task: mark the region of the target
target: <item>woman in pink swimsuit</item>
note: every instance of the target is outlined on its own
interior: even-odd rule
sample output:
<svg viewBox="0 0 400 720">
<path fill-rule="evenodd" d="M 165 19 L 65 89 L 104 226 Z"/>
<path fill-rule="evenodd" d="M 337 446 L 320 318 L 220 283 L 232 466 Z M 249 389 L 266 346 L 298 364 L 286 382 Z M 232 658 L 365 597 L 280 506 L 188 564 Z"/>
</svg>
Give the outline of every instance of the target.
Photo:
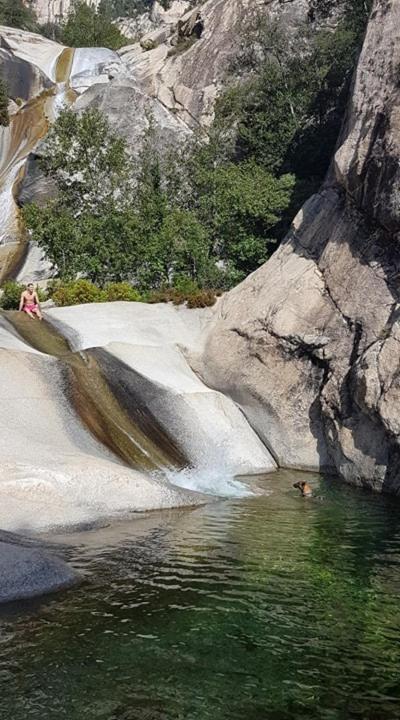
<svg viewBox="0 0 400 720">
<path fill-rule="evenodd" d="M 20 300 L 19 310 L 27 313 L 30 317 L 34 319 L 36 315 L 36 317 L 42 320 L 42 312 L 41 314 L 39 299 L 37 293 L 34 289 L 34 285 L 31 283 L 27 285 L 26 290 L 22 292 Z"/>
</svg>

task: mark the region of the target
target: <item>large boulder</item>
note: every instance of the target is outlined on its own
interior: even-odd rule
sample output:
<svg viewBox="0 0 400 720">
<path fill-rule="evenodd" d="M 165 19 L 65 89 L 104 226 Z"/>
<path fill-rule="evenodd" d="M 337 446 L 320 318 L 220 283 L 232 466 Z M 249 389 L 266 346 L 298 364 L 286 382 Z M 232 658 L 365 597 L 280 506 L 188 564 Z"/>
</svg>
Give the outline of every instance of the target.
<svg viewBox="0 0 400 720">
<path fill-rule="evenodd" d="M 334 467 L 347 481 L 390 492 L 400 492 L 399 404 L 400 390 L 398 351 L 399 333 L 400 207 L 398 202 L 400 187 L 400 95 L 397 73 L 400 61 L 400 4 L 376 0 L 357 70 L 349 110 L 331 172 L 322 190 L 307 202 L 295 220 L 291 232 L 271 260 L 226 296 L 220 305 L 218 321 L 210 333 L 203 356 L 193 360 L 206 383 L 229 394 L 239 403 L 249 420 L 282 465 L 313 468 Z"/>
<path fill-rule="evenodd" d="M 4 26 L 0 26 L 0 45 L 12 55 L 23 60 L 39 69 L 46 77 L 55 83 L 57 72 L 57 60 L 64 50 L 63 46 L 38 34 L 16 28 L 12 28 Z"/>
<path fill-rule="evenodd" d="M 91 364 L 86 372 L 84 360 L 79 360 L 78 376 L 60 359 L 38 351 L 22 340 L 6 320 L 0 314 L 0 364 L 2 380 L 0 390 L 2 412 L 0 419 L 0 527 L 6 530 L 30 532 L 76 526 L 88 526 L 100 519 L 133 512 L 195 504 L 204 501 L 197 495 L 177 488 L 152 471 L 170 460 L 167 451 L 159 451 L 154 442 L 127 420 Z M 111 434 L 122 433 L 141 461 L 135 470 L 106 447 L 107 426 Z M 17 322 L 39 342 L 43 342 L 46 326 L 18 315 Z M 92 396 L 86 392 L 92 377 L 94 383 Z M 93 394 L 97 394 L 95 405 L 90 404 Z"/>
<path fill-rule="evenodd" d="M 79 113 L 89 108 L 95 108 L 101 111 L 107 118 L 113 130 L 126 139 L 128 148 L 132 155 L 136 155 L 140 150 L 145 132 L 149 127 L 151 121 L 154 129 L 153 138 L 155 146 L 161 152 L 176 145 L 190 136 L 190 131 L 183 121 L 167 110 L 159 100 L 144 93 L 133 78 L 124 76 L 118 76 L 106 84 L 95 85 L 82 95 L 74 105 L 74 110 Z"/>
<path fill-rule="evenodd" d="M 191 310 L 170 305 L 148 305 L 141 303 L 114 302 L 110 304 L 89 305 L 48 310 L 47 316 L 67 338 L 75 351 L 91 350 L 90 354 L 96 358 L 116 398 L 135 423 L 142 424 L 143 429 L 158 424 L 162 431 L 172 436 L 180 451 L 187 459 L 190 466 L 212 472 L 217 468 L 227 476 L 270 472 L 276 468 L 275 462 L 234 403 L 228 398 L 204 385 L 188 365 L 186 358 L 191 349 L 201 346 L 203 332 L 213 319 L 214 310 Z M 218 484 L 214 489 L 218 495 Z"/>
<path fill-rule="evenodd" d="M 77 582 L 78 576 L 66 563 L 45 551 L 30 541 L 9 533 L 0 532 L 0 603 L 8 602 L 30 598 L 61 590 L 71 586 Z"/>
<path fill-rule="evenodd" d="M 7 79 L 7 86 L 8 96 L 16 102 L 17 107 L 21 105 L 21 101 L 27 101 L 38 95 L 45 90 L 52 87 L 52 82 L 37 66 L 33 65 L 25 60 L 16 56 L 11 52 L 4 49 L 0 49 L 0 70 L 2 77 Z"/>
</svg>

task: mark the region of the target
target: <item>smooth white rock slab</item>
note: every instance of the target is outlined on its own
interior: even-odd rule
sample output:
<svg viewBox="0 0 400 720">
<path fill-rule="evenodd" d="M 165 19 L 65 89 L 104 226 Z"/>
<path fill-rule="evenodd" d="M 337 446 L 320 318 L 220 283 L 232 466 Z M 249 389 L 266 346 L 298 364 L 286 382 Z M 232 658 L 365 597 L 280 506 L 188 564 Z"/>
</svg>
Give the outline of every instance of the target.
<svg viewBox="0 0 400 720">
<path fill-rule="evenodd" d="M 167 304 L 151 305 L 140 303 L 117 302 L 50 309 L 46 315 L 65 335 L 75 351 L 98 347 L 107 351 L 108 357 L 99 352 L 98 357 L 112 387 L 121 374 L 128 393 L 131 387 L 132 403 L 136 398 L 146 405 L 168 433 L 174 438 L 194 467 L 211 468 L 217 466 L 230 475 L 269 472 L 276 469 L 276 463 L 233 401 L 206 386 L 192 370 L 186 358 L 190 353 L 201 349 L 206 329 L 212 321 L 216 309 L 192 310 Z M 125 369 L 116 362 L 113 368 L 110 356 L 124 365 Z"/>
<path fill-rule="evenodd" d="M 39 68 L 49 79 L 55 82 L 56 78 L 56 72 L 57 60 L 59 56 L 65 48 L 64 46 L 37 34 L 15 28 L 11 28 L 4 26 L 0 26 L 0 38 L 8 49 L 16 56 Z"/>
<path fill-rule="evenodd" d="M 74 53 L 69 83 L 71 88 L 80 94 L 96 83 L 106 84 L 108 81 L 107 67 L 112 65 L 115 73 L 115 66 L 122 65 L 119 55 L 115 52 L 106 48 L 77 48 Z"/>
<path fill-rule="evenodd" d="M 65 378 L 59 361 L 43 354 L 21 351 L 24 345 L 3 325 L 0 337 L 1 347 L 10 349 L 0 349 L 0 405 L 2 409 L 0 416 L 0 527 L 6 530 L 27 532 L 91 524 L 98 520 L 132 512 L 199 503 L 199 496 L 178 489 L 169 484 L 166 477 L 156 477 L 130 469 L 121 463 L 84 428 L 67 400 L 64 392 Z"/>
</svg>

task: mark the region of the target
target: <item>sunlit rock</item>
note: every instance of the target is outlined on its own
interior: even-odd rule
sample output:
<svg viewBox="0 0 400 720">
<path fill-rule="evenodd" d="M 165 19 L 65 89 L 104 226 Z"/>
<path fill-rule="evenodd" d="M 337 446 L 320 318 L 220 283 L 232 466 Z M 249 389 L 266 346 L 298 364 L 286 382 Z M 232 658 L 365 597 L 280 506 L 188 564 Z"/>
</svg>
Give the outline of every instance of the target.
<svg viewBox="0 0 400 720">
<path fill-rule="evenodd" d="M 376 0 L 356 73 L 351 101 L 332 169 L 321 191 L 307 202 L 293 223 L 292 231 L 272 258 L 221 301 L 218 320 L 210 333 L 197 369 L 207 384 L 235 398 L 253 426 L 283 464 L 299 467 L 332 467 L 347 481 L 394 493 L 400 492 L 400 430 L 398 420 L 400 390 L 398 352 L 399 332 L 400 216 L 398 199 L 400 183 L 400 99 L 397 70 L 400 63 L 400 4 Z"/>
<path fill-rule="evenodd" d="M 202 383 L 188 364 L 187 357 L 191 349 L 201 347 L 203 331 L 213 319 L 214 310 L 190 310 L 169 305 L 148 305 L 141 303 L 118 303 L 51 309 L 47 315 L 68 338 L 74 350 L 95 348 L 94 353 L 113 391 L 128 412 L 134 415 L 137 405 L 146 409 L 174 439 L 180 449 L 194 467 L 212 468 L 218 466 L 230 475 L 268 472 L 275 469 L 275 462 L 233 402 Z"/>
<path fill-rule="evenodd" d="M 0 366 L 2 378 L 0 393 L 2 412 L 0 418 L 0 527 L 7 530 L 31 532 L 37 530 L 76 526 L 89 526 L 101 518 L 115 517 L 132 512 L 199 503 L 199 496 L 171 486 L 165 477 L 152 476 L 146 468 L 142 471 L 131 469 L 96 439 L 81 421 L 71 402 L 71 393 L 79 393 L 78 386 L 73 384 L 66 364 L 55 358 L 35 351 L 18 337 L 9 325 L 2 320 L 0 327 Z M 156 458 L 147 465 L 157 467 Z M 40 332 L 38 320 L 34 330 Z"/>
</svg>

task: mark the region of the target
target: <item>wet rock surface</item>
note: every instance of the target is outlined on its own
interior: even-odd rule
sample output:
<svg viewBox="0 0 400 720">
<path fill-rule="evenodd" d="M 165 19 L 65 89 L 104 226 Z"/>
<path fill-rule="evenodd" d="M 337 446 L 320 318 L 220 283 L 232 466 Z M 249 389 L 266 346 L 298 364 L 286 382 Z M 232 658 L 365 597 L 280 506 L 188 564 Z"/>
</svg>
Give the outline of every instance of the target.
<svg viewBox="0 0 400 720">
<path fill-rule="evenodd" d="M 78 574 L 63 561 L 29 540 L 10 533 L 6 533 L 0 530 L 0 603 L 8 602 L 30 598 L 61 590 L 71 586 L 78 582 Z"/>
</svg>

